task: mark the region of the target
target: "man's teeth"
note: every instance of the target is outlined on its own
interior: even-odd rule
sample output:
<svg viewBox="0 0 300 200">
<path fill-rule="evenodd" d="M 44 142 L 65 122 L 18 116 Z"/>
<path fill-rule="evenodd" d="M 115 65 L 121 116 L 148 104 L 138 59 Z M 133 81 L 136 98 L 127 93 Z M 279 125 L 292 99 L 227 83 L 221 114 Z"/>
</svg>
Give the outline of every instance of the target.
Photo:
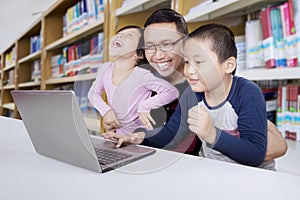
<svg viewBox="0 0 300 200">
<path fill-rule="evenodd" d="M 165 62 L 163 63 L 157 63 L 160 69 L 164 70 L 165 69 L 168 67 L 169 62 Z"/>
</svg>

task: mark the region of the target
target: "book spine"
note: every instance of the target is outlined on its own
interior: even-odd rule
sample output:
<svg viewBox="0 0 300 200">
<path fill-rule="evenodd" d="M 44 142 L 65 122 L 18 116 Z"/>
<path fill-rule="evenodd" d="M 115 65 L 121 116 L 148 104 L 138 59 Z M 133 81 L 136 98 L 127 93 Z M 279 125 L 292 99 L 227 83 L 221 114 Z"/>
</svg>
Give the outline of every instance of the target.
<svg viewBox="0 0 300 200">
<path fill-rule="evenodd" d="M 267 7 L 260 12 L 260 17 L 262 29 L 263 41 L 263 48 L 265 64 L 266 68 L 272 68 L 276 67 L 275 54 L 275 49 L 274 38 L 272 34 L 272 29 L 270 13 L 271 11 L 271 7 Z"/>
</svg>

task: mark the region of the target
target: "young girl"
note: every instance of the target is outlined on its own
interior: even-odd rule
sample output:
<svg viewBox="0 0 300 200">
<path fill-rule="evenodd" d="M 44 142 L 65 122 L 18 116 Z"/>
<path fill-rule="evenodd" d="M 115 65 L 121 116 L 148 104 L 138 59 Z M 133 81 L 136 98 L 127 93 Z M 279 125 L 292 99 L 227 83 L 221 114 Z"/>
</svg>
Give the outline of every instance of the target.
<svg viewBox="0 0 300 200">
<path fill-rule="evenodd" d="M 109 49 L 109 54 L 115 60 L 112 62 L 106 62 L 100 69 L 96 79 L 90 89 L 88 95 L 88 97 L 93 106 L 98 110 L 103 118 L 104 128 L 110 130 L 114 128 L 118 134 L 130 133 L 139 128 L 146 128 L 150 130 L 155 123 L 150 114 L 150 110 L 160 107 L 171 102 L 179 96 L 177 89 L 168 82 L 154 76 L 150 71 L 137 67 L 141 62 L 145 60 L 143 50 L 141 46 L 142 43 L 141 38 L 142 33 L 139 27 L 131 25 L 121 28 L 114 37 L 110 40 Z M 105 91 L 107 96 L 108 104 L 106 104 L 102 98 L 102 92 Z M 157 93 L 155 96 L 151 96 L 153 90 Z"/>
</svg>

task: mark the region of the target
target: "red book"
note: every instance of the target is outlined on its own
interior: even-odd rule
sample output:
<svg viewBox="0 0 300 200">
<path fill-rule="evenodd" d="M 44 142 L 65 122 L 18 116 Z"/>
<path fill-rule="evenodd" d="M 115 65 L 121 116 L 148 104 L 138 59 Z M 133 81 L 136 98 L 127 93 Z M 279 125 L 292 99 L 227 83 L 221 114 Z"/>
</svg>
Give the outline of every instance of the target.
<svg viewBox="0 0 300 200">
<path fill-rule="evenodd" d="M 294 22 L 294 18 L 293 5 L 292 0 L 288 0 L 290 1 L 286 2 L 279 6 L 280 8 L 282 24 L 283 28 L 283 32 L 285 43 L 285 50 L 287 61 L 287 66 L 289 67 L 293 67 L 297 66 L 298 62 L 297 56 L 295 26 Z"/>
<path fill-rule="evenodd" d="M 264 57 L 266 68 L 272 68 L 276 67 L 275 54 L 275 46 L 274 39 L 272 33 L 272 29 L 270 13 L 272 8 L 273 7 L 269 6 L 268 7 L 260 11 L 260 17 L 262 29 L 263 41 L 263 47 Z"/>
</svg>

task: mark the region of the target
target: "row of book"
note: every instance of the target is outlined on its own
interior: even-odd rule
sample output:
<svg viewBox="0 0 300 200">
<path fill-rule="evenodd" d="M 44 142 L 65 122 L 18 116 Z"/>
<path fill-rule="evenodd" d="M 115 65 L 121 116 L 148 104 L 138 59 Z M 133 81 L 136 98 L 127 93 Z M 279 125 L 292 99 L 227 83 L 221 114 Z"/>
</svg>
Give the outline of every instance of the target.
<svg viewBox="0 0 300 200">
<path fill-rule="evenodd" d="M 277 120 L 276 125 L 283 135 L 286 138 L 299 141 L 300 139 L 300 84 L 294 85 L 278 86 L 277 107 L 277 117 L 276 115 Z"/>
<path fill-rule="evenodd" d="M 6 86 L 15 85 L 15 69 L 11 69 L 13 70 L 9 70 L 7 78 L 4 80 L 3 81 L 3 86 Z"/>
<path fill-rule="evenodd" d="M 278 84 L 279 84 L 277 80 L 260 80 L 262 81 L 257 81 L 258 86 L 262 89 L 263 94 L 265 98 L 266 104 L 267 118 L 272 122 L 275 124 L 276 124 L 276 120 L 277 104 L 277 92 Z"/>
<path fill-rule="evenodd" d="M 71 33 L 78 30 L 87 25 L 92 24 L 96 21 L 99 20 L 103 20 L 104 18 L 104 1 L 102 0 L 83 0 L 79 1 L 73 6 L 67 9 L 67 10 L 63 17 L 63 35 L 66 36 Z"/>
<path fill-rule="evenodd" d="M 102 32 L 88 40 L 86 40 L 80 43 L 69 46 L 63 48 L 63 53 L 51 57 L 51 63 L 52 77 L 55 78 L 61 77 L 79 75 L 77 74 L 93 73 L 97 72 L 97 67 L 98 69 L 99 64 L 103 63 L 104 58 L 103 57 L 103 45 L 104 39 L 103 32 Z"/>
<path fill-rule="evenodd" d="M 41 50 L 41 35 L 39 35 L 41 34 L 30 37 L 30 54 L 34 53 L 40 50 Z"/>
<path fill-rule="evenodd" d="M 41 80 L 41 60 L 39 59 L 35 60 L 34 60 L 32 64 L 32 68 L 31 79 L 32 82 L 37 82 Z"/>
<path fill-rule="evenodd" d="M 14 46 L 11 51 L 7 53 L 5 53 L 5 59 L 4 57 L 5 61 L 5 66 L 3 67 L 9 67 L 7 66 L 14 65 L 16 62 L 16 49 Z"/>
<path fill-rule="evenodd" d="M 259 15 L 259 19 L 249 20 L 246 23 L 245 33 L 246 35 L 246 42 L 247 68 L 252 68 L 264 66 L 268 68 L 281 67 L 294 67 L 299 66 L 300 56 L 300 26 L 295 22 L 300 20 L 300 14 L 298 10 L 300 9 L 300 1 L 296 0 L 287 0 L 289 1 L 276 5 L 270 5 L 260 11 Z"/>
<path fill-rule="evenodd" d="M 14 110 L 4 109 L 3 112 L 3 116 L 7 117 L 14 118 L 15 112 Z"/>
</svg>

